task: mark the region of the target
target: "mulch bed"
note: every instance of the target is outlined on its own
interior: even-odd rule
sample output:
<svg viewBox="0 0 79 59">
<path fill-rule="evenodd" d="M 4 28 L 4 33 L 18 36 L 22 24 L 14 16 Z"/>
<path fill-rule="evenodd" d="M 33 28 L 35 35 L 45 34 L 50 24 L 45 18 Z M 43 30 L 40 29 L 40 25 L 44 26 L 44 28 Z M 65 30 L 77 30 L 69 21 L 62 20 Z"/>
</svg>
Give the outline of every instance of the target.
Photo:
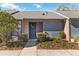
<svg viewBox="0 0 79 59">
<path fill-rule="evenodd" d="M 0 45 L 0 50 L 22 50 L 24 47 L 26 43 L 27 42 L 22 42 L 22 45 L 18 47 L 14 47 L 13 45 L 17 45 L 12 43 L 10 46 L 4 45 L 5 46 L 1 45 L 3 46 Z"/>
<path fill-rule="evenodd" d="M 46 42 L 41 42 L 37 44 L 37 49 L 51 49 L 49 50 L 54 49 L 52 50 L 57 49 L 57 50 L 60 49 L 62 50 L 63 49 L 70 49 L 75 50 L 79 50 L 79 44 L 78 43 L 74 43 L 63 41 L 58 42 L 52 41 L 44 41 Z"/>
</svg>

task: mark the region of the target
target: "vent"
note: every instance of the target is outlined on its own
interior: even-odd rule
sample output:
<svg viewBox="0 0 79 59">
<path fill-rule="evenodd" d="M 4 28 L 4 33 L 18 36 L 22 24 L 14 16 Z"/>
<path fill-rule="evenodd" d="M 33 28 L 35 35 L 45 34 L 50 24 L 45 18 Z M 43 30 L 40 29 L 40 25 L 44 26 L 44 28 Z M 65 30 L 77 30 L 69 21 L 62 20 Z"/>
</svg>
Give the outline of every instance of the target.
<svg viewBox="0 0 79 59">
<path fill-rule="evenodd" d="M 49 13 L 47 12 L 43 12 L 42 15 L 47 15 Z"/>
</svg>

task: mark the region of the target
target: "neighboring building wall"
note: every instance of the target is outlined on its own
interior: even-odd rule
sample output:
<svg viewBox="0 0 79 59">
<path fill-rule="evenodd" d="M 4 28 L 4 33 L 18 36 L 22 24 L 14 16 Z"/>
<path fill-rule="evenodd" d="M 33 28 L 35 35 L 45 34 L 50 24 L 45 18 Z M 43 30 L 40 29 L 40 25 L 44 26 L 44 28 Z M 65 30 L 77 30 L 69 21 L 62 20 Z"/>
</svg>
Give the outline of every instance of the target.
<svg viewBox="0 0 79 59">
<path fill-rule="evenodd" d="M 79 37 L 79 20 L 77 19 L 78 20 L 75 19 L 73 20 L 71 20 L 71 36 Z"/>
</svg>

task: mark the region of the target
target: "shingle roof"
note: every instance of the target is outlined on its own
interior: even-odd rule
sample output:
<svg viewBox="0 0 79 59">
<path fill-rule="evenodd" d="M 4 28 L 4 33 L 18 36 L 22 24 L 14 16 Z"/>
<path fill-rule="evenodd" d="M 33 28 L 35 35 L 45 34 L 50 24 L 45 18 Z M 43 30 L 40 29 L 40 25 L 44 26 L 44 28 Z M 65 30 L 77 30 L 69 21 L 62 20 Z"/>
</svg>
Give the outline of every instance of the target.
<svg viewBox="0 0 79 59">
<path fill-rule="evenodd" d="M 79 10 L 75 10 L 73 11 L 57 11 L 57 12 L 62 14 L 70 18 L 79 18 Z"/>
<path fill-rule="evenodd" d="M 47 11 L 49 12 L 43 11 L 22 11 L 18 12 L 12 15 L 16 18 L 19 19 L 27 18 L 25 19 L 66 19 L 66 18 L 58 14 L 54 13 L 54 11 L 53 12 Z M 77 18 L 79 18 L 79 10 L 75 11 L 55 11 L 56 12 L 61 14 L 70 18 L 74 18 L 72 19 Z M 9 11 L 9 13 L 13 13 L 15 11 Z"/>
<path fill-rule="evenodd" d="M 14 17 L 18 19 L 24 19 L 22 18 L 31 19 L 65 19 L 65 18 L 53 12 L 49 12 L 48 10 L 48 12 L 44 11 L 23 11 L 13 14 Z"/>
</svg>

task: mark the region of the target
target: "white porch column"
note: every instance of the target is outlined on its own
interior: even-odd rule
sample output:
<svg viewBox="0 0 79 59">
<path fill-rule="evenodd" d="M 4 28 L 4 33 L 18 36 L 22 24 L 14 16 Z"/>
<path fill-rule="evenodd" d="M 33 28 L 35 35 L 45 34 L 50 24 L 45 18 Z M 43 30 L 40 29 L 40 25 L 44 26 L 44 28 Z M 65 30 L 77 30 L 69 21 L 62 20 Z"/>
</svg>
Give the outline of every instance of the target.
<svg viewBox="0 0 79 59">
<path fill-rule="evenodd" d="M 66 35 L 66 40 L 69 41 L 70 39 L 70 23 L 69 19 L 66 19 L 65 26 L 64 27 L 64 31 Z"/>
</svg>

